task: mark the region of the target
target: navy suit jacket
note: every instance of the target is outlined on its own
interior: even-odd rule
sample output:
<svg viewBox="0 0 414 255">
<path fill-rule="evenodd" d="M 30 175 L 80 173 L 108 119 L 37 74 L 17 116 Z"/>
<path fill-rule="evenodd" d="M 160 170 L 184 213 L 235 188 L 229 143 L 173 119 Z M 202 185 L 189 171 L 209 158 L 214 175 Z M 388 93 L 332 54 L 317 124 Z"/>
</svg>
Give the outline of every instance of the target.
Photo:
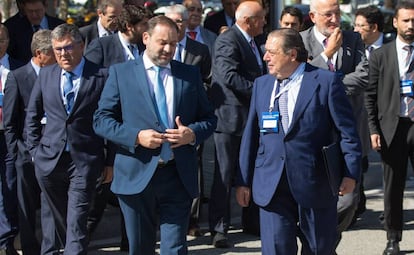
<svg viewBox="0 0 414 255">
<path fill-rule="evenodd" d="M 118 34 L 114 34 L 96 39 L 90 43 L 86 49 L 84 54 L 85 58 L 92 62 L 103 66 L 108 67 L 113 64 L 118 63 L 125 62 L 126 60 L 124 49 L 119 38 Z"/>
<path fill-rule="evenodd" d="M 93 22 L 93 23 L 86 26 L 81 27 L 79 30 L 83 38 L 85 45 L 85 49 L 94 39 L 99 38 L 99 34 L 97 24 L 97 22 Z"/>
<path fill-rule="evenodd" d="M 31 158 L 29 153 L 25 144 L 26 134 L 24 127 L 24 125 L 26 114 L 26 110 L 30 97 L 32 89 L 37 77 L 37 75 L 30 61 L 29 63 L 13 71 L 9 72 L 5 89 L 4 91 L 5 95 L 3 105 L 3 119 L 5 130 L 5 136 L 8 148 L 8 152 L 12 154 L 14 159 L 18 158 L 24 162 L 31 162 Z"/>
<path fill-rule="evenodd" d="M 212 15 L 207 17 L 204 22 L 204 28 L 205 28 L 213 32 L 218 35 L 219 35 L 219 31 L 222 26 L 228 26 L 228 25 L 225 18 L 224 10 L 222 10 Z"/>
<path fill-rule="evenodd" d="M 249 43 L 237 27 L 235 25 L 217 37 L 213 54 L 212 71 L 212 87 L 209 93 L 216 108 L 215 112 L 218 118 L 217 131 L 230 134 L 241 136 L 245 125 L 251 96 L 253 81 L 264 72 L 259 65 Z M 261 63 L 265 68 L 265 62 Z M 260 49 L 258 48 L 261 55 Z"/>
<path fill-rule="evenodd" d="M 23 16 L 19 18 L 14 18 L 14 21 L 10 22 L 6 21 L 4 25 L 8 28 L 10 40 L 9 45 L 8 52 L 11 57 L 26 63 L 32 58 L 31 46 L 32 38 L 34 33 L 33 28 L 26 16 Z M 61 24 L 66 23 L 62 20 L 46 15 L 47 21 L 48 21 L 49 29 L 52 30 L 57 26 Z"/>
<path fill-rule="evenodd" d="M 343 152 L 346 165 L 345 176 L 358 180 L 360 173 L 360 161 L 361 149 L 351 108 L 343 89 L 343 85 L 336 74 L 307 64 L 295 106 L 291 124 L 285 136 L 283 132 L 275 133 L 260 133 L 259 130 L 262 125 L 259 120 L 263 112 L 268 112 L 270 99 L 275 81 L 275 77 L 270 75 L 262 76 L 255 81 L 247 123 L 243 134 L 239 161 L 240 165 L 239 186 L 252 186 L 253 200 L 260 206 L 265 206 L 269 204 L 278 186 L 283 170 L 285 170 L 292 194 L 299 205 L 309 208 L 321 208 L 331 204 L 338 198 L 331 191 L 322 157 L 322 147 L 333 143 L 333 130 L 337 128 L 341 148 Z"/>
<path fill-rule="evenodd" d="M 81 175 L 91 178 L 90 180 L 94 182 L 98 174 L 103 169 L 104 159 L 103 151 L 104 147 L 103 139 L 96 135 L 92 127 L 93 114 L 97 107 L 98 103 L 107 75 L 107 71 L 88 61 L 85 61 L 80 87 L 72 110 L 68 116 L 62 99 L 60 82 L 62 69 L 56 64 L 42 68 L 37 79 L 32 92 L 27 110 L 26 122 L 27 134 L 27 144 L 35 165 L 37 169 L 41 171 L 46 175 L 52 172 L 55 168 L 68 142 L 72 159 Z M 47 122 L 42 133 L 42 127 L 40 122 L 45 113 L 47 117 Z"/>
<path fill-rule="evenodd" d="M 109 70 L 109 76 L 102 94 L 99 105 L 94 117 L 94 128 L 97 133 L 107 139 L 119 145 L 114 164 L 114 175 L 111 188 L 114 193 L 127 195 L 140 193 L 147 185 L 154 173 L 160 158 L 160 149 L 148 149 L 136 144 L 137 135 L 140 130 L 153 129 L 160 132 L 164 131 L 158 118 L 155 103 L 147 81 L 147 76 L 141 57 L 133 61 L 129 61 L 111 66 Z M 216 126 L 216 118 L 210 105 L 204 90 L 199 72 L 196 67 L 173 61 L 171 61 L 171 72 L 174 79 L 174 116 L 180 116 L 183 124 L 194 131 L 196 138 L 196 145 L 186 145 L 173 149 L 174 156 L 179 176 L 185 188 L 189 194 L 193 198 L 198 196 L 197 167 L 197 159 L 196 146 L 211 135 Z"/>
</svg>

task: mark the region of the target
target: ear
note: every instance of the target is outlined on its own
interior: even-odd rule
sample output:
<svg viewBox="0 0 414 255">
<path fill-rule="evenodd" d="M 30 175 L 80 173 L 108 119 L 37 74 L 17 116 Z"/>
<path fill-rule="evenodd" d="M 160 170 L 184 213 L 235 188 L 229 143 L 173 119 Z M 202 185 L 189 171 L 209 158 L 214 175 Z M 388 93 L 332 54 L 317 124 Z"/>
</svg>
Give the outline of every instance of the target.
<svg viewBox="0 0 414 255">
<path fill-rule="evenodd" d="M 315 23 L 315 13 L 313 12 L 309 12 L 309 16 L 312 22 Z"/>
<path fill-rule="evenodd" d="M 144 32 L 142 35 L 142 40 L 144 44 L 144 45 L 148 45 L 149 43 L 150 36 L 148 32 Z"/>
<path fill-rule="evenodd" d="M 393 19 L 393 26 L 396 30 L 397 28 L 397 19 L 395 16 Z"/>
<path fill-rule="evenodd" d="M 372 24 L 373 29 L 373 33 L 374 32 L 378 31 L 378 25 L 376 24 Z"/>
</svg>

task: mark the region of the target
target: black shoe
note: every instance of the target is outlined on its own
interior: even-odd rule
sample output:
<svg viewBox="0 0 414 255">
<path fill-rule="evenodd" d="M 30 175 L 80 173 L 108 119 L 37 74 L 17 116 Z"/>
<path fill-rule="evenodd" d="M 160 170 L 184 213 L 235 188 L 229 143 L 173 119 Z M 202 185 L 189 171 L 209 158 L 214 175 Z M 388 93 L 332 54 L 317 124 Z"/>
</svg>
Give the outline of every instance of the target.
<svg viewBox="0 0 414 255">
<path fill-rule="evenodd" d="M 229 248 L 228 239 L 226 234 L 217 232 L 217 233 L 214 234 L 212 240 L 212 245 L 216 248 Z"/>
<path fill-rule="evenodd" d="M 120 244 L 120 251 L 129 251 L 129 243 L 127 238 L 122 238 Z"/>
<path fill-rule="evenodd" d="M 398 255 L 400 250 L 399 246 L 399 242 L 394 240 L 389 240 L 385 249 L 383 253 L 383 255 Z"/>
</svg>

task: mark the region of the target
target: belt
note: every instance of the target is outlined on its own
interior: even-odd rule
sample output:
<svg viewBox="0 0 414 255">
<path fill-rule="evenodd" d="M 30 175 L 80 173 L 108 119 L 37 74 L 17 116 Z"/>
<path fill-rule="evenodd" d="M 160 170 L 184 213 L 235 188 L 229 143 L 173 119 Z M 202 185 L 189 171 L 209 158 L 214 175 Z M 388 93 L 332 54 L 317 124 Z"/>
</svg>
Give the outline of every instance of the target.
<svg viewBox="0 0 414 255">
<path fill-rule="evenodd" d="M 170 167 L 171 166 L 175 166 L 176 164 L 176 163 L 175 159 L 170 160 L 165 162 L 166 161 L 159 161 L 157 167 L 157 168 L 161 169 L 160 168 Z"/>
</svg>

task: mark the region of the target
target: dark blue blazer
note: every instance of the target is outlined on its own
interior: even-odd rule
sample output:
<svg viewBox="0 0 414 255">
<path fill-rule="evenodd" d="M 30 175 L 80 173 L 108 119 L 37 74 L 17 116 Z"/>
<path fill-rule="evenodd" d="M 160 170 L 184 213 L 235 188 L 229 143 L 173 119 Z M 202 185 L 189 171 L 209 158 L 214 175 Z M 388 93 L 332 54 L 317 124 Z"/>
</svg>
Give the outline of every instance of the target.
<svg viewBox="0 0 414 255">
<path fill-rule="evenodd" d="M 142 58 L 141 57 L 133 61 L 129 61 L 111 66 L 109 70 L 109 75 L 99 103 L 99 107 L 94 116 L 94 126 L 96 133 L 119 145 L 114 164 L 114 175 L 111 188 L 114 193 L 127 195 L 140 193 L 147 185 L 154 173 L 160 158 L 160 149 L 148 149 L 136 144 L 137 135 L 140 130 L 153 129 L 163 133 L 154 103 L 153 95 L 150 91 Z M 182 123 L 192 129 L 196 136 L 196 145 L 186 145 L 173 149 L 177 170 L 183 184 L 190 196 L 194 198 L 198 196 L 197 165 L 197 159 L 196 146 L 210 136 L 216 127 L 216 119 L 203 88 L 200 74 L 197 67 L 171 61 L 171 72 L 174 79 L 174 116 L 180 116 Z"/>
<path fill-rule="evenodd" d="M 26 16 L 20 16 L 22 17 L 17 17 L 11 20 L 11 22 L 6 21 L 4 25 L 8 28 L 10 41 L 9 43 L 8 52 L 11 57 L 21 61 L 26 64 L 32 57 L 31 47 L 32 37 L 34 33 L 32 26 Z M 48 21 L 49 29 L 52 30 L 57 26 L 66 22 L 57 18 L 46 15 L 47 21 Z"/>
<path fill-rule="evenodd" d="M 30 61 L 29 63 L 9 73 L 6 84 L 7 84 L 4 91 L 5 95 L 3 105 L 3 119 L 5 130 L 5 135 L 8 148 L 8 152 L 12 154 L 15 159 L 19 154 L 19 159 L 25 162 L 31 162 L 31 158 L 25 144 L 26 134 L 24 127 L 24 123 L 26 115 L 26 110 L 30 97 L 32 89 L 37 77 L 37 75 Z"/>
<path fill-rule="evenodd" d="M 291 124 L 285 136 L 283 132 L 275 133 L 259 133 L 261 124 L 259 120 L 262 112 L 268 112 L 270 99 L 275 81 L 275 77 L 270 75 L 262 76 L 255 81 L 247 123 L 243 134 L 239 161 L 241 168 L 237 186 L 252 186 L 253 199 L 260 206 L 265 206 L 269 204 L 277 188 L 284 168 L 286 169 L 287 178 L 294 198 L 299 205 L 308 208 L 321 208 L 331 204 L 338 198 L 331 191 L 321 153 L 322 147 L 333 142 L 332 134 L 334 129 L 338 129 L 340 136 L 340 144 L 346 164 L 345 176 L 358 180 L 360 173 L 360 160 L 361 150 L 353 116 L 352 110 L 345 94 L 342 83 L 334 73 L 306 64 L 301 87 L 296 102 Z"/>
<path fill-rule="evenodd" d="M 104 146 L 102 138 L 95 134 L 92 126 L 93 114 L 97 107 L 98 103 L 107 75 L 107 71 L 86 60 L 82 75 L 80 87 L 72 111 L 68 116 L 62 98 L 60 84 L 62 69 L 56 64 L 42 68 L 37 79 L 32 92 L 27 110 L 26 122 L 27 134 L 27 144 L 34 161 L 35 167 L 46 175 L 54 170 L 65 148 L 66 140 L 70 147 L 70 153 L 79 173 L 84 176 L 91 177 L 91 181 L 96 181 L 97 174 L 103 169 L 104 159 L 103 150 Z M 47 117 L 47 122 L 42 133 L 42 127 L 40 121 L 43 117 L 45 112 Z"/>
<path fill-rule="evenodd" d="M 99 38 L 99 33 L 98 29 L 97 22 L 93 22 L 93 23 L 83 27 L 79 28 L 79 30 L 83 38 L 85 46 L 85 49 L 90 43 L 90 42 L 97 38 Z"/>
<path fill-rule="evenodd" d="M 111 35 L 94 39 L 87 47 L 84 54 L 85 58 L 92 62 L 103 66 L 108 67 L 113 64 L 118 63 L 125 62 L 126 60 L 124 49 L 119 38 L 119 34 L 113 34 Z"/>
<path fill-rule="evenodd" d="M 218 35 L 219 35 L 219 31 L 222 26 L 228 26 L 228 25 L 225 18 L 224 10 L 222 10 L 212 15 L 207 17 L 204 22 L 204 28 L 205 28 L 213 32 Z"/>
</svg>

